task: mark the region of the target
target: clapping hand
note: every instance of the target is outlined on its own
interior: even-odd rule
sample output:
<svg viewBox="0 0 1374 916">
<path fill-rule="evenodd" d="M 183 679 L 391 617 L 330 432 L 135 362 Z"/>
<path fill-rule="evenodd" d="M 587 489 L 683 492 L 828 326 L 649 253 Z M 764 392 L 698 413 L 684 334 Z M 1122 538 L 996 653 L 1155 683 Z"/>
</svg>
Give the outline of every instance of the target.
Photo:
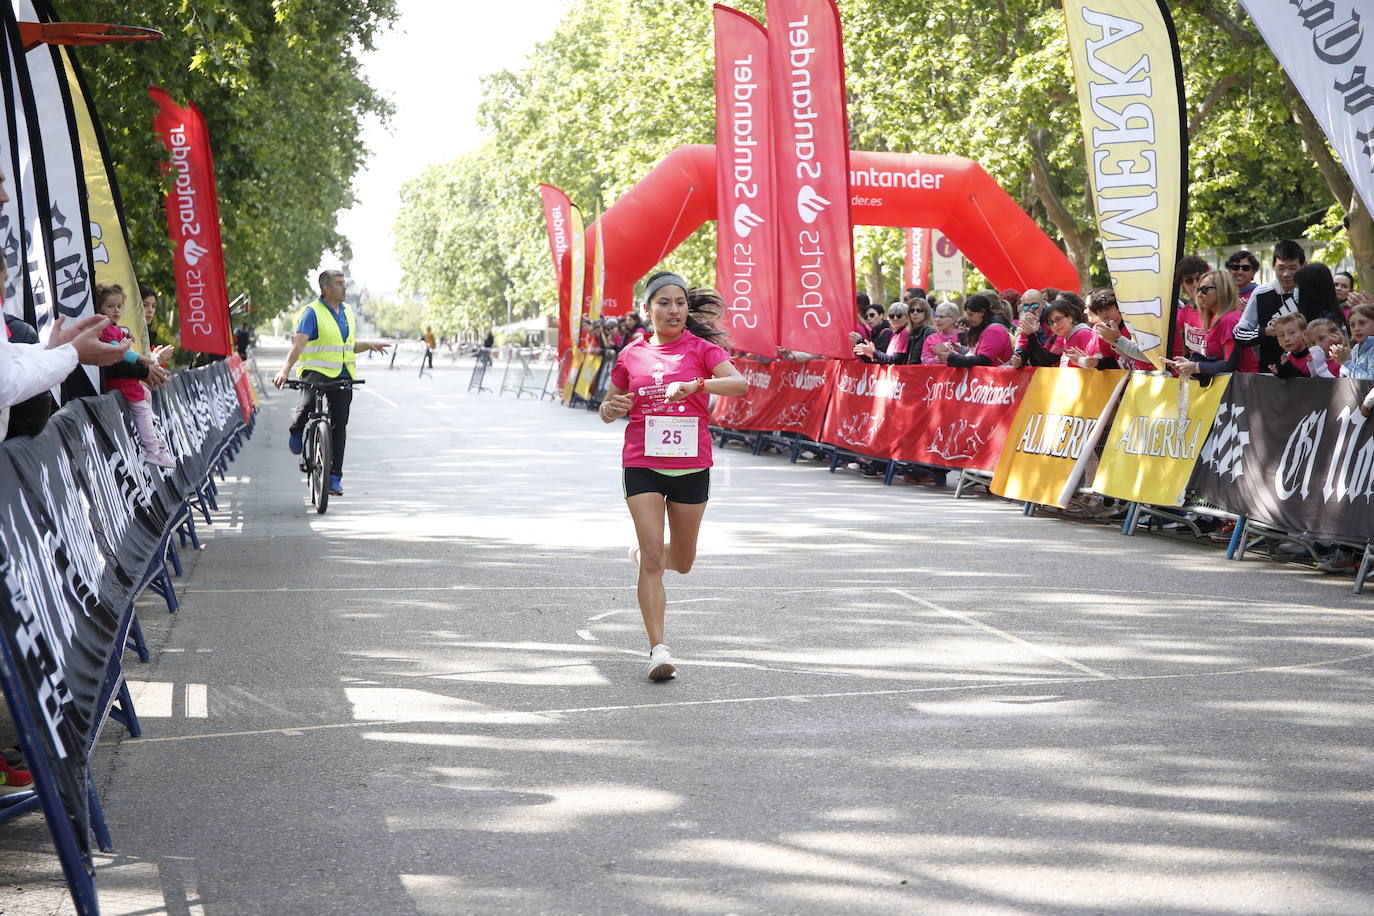
<svg viewBox="0 0 1374 916">
<path fill-rule="evenodd" d="M 1330 358 L 1343 365 L 1350 359 L 1351 353 L 1351 348 L 1346 344 L 1338 342 L 1331 345 L 1328 351 Z"/>
<path fill-rule="evenodd" d="M 876 348 L 874 342 L 867 340 L 861 340 L 853 345 L 853 354 L 860 357 L 873 358 Z"/>
<path fill-rule="evenodd" d="M 1095 327 L 1095 332 L 1097 336 L 1109 344 L 1113 344 L 1123 335 L 1114 321 L 1107 320 L 1099 322 Z"/>
</svg>

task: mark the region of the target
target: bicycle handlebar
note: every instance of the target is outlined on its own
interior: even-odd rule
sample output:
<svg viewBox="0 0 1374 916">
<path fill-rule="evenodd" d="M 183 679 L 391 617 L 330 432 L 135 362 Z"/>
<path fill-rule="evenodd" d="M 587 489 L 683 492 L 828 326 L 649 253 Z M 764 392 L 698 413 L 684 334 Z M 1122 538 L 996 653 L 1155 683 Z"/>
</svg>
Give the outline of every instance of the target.
<svg viewBox="0 0 1374 916">
<path fill-rule="evenodd" d="M 337 388 L 346 388 L 366 383 L 364 379 L 352 379 L 340 378 L 323 382 L 299 379 L 289 379 L 284 382 L 286 386 L 293 389 L 298 389 L 302 387 L 323 390 Z"/>
</svg>

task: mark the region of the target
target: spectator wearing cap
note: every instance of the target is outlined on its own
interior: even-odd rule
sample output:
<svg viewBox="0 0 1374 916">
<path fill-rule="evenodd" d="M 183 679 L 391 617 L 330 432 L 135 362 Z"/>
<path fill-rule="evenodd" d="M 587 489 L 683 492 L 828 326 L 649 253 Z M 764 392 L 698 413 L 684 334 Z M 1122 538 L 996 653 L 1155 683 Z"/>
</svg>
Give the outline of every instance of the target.
<svg viewBox="0 0 1374 916">
<path fill-rule="evenodd" d="M 1251 252 L 1241 249 L 1232 254 L 1227 260 L 1225 266 L 1227 270 L 1231 272 L 1237 287 L 1239 297 L 1242 302 L 1247 301 L 1252 293 L 1259 285 L 1255 278 L 1259 267 L 1259 261 Z"/>
</svg>

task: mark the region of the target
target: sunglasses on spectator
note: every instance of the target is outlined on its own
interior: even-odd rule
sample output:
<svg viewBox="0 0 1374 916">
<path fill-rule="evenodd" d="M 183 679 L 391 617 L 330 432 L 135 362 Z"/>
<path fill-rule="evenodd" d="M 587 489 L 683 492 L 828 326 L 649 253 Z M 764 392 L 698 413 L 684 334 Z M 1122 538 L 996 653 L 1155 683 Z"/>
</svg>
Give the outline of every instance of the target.
<svg viewBox="0 0 1374 916">
<path fill-rule="evenodd" d="M 1203 294 L 1211 292 L 1216 288 L 1212 285 L 1204 285 L 1198 287 L 1196 291 L 1199 294 Z"/>
<path fill-rule="evenodd" d="M 1253 272 L 1257 269 L 1256 266 L 1245 263 L 1231 263 L 1227 265 L 1227 269 L 1233 271 L 1246 271 Z"/>
</svg>

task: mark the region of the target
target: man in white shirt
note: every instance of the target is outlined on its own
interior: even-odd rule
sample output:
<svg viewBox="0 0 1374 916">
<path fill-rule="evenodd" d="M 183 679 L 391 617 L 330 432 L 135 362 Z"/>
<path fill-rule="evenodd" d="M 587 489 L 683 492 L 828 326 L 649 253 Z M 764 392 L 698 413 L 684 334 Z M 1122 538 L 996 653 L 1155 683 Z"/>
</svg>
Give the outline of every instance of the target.
<svg viewBox="0 0 1374 916">
<path fill-rule="evenodd" d="M 123 358 L 129 346 L 100 342 L 99 335 L 109 320 L 103 316 L 91 315 L 68 326 L 62 316 L 54 321 L 46 344 L 11 344 L 6 333 L 0 333 L 0 441 L 4 438 L 8 425 L 9 407 L 59 384 L 80 364 L 103 366 L 113 364 Z M 0 308 L 8 276 L 4 257 L 0 254 Z M 4 173 L 0 170 L 0 207 L 9 202 Z"/>
</svg>

